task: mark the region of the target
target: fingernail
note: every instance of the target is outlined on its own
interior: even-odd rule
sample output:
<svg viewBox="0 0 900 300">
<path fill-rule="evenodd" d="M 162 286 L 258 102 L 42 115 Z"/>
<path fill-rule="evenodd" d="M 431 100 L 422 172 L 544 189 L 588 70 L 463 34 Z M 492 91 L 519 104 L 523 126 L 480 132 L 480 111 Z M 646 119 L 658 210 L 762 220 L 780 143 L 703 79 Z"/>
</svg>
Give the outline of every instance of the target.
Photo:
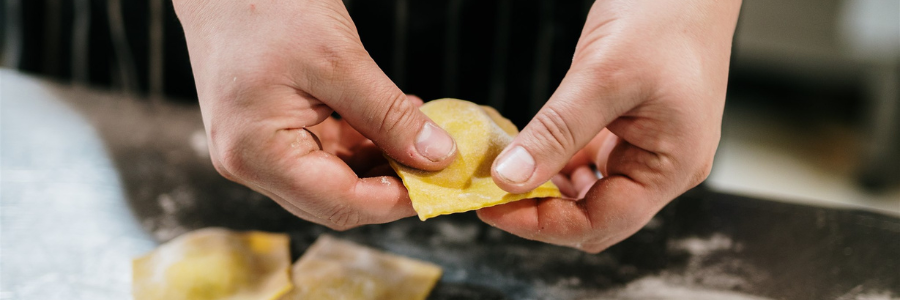
<svg viewBox="0 0 900 300">
<path fill-rule="evenodd" d="M 452 155 L 455 148 L 455 144 L 451 137 L 447 133 L 430 122 L 426 122 L 416 138 L 416 146 L 417 150 L 421 155 L 434 162 L 441 161 Z"/>
<path fill-rule="evenodd" d="M 532 175 L 535 169 L 535 161 L 529 152 L 520 146 L 516 146 L 499 159 L 496 169 L 497 174 L 507 181 L 515 183 L 521 183 L 527 181 Z"/>
</svg>

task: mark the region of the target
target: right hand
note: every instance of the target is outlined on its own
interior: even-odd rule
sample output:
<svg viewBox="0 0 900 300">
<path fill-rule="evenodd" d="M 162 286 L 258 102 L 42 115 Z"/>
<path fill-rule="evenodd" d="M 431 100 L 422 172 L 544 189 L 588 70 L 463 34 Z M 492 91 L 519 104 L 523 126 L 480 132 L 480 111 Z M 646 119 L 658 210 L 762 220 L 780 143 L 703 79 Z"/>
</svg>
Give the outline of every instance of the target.
<svg viewBox="0 0 900 300">
<path fill-rule="evenodd" d="M 185 33 L 213 164 L 222 175 L 268 196 L 299 217 L 340 230 L 366 224 L 388 222 L 415 214 L 410 204 L 407 191 L 397 178 L 388 176 L 361 179 L 345 161 L 359 161 L 361 157 L 372 157 L 372 143 L 398 162 L 423 170 L 439 170 L 450 164 L 457 154 L 453 139 L 418 110 L 414 101 L 409 99 L 378 67 L 361 44 L 356 28 L 341 0 L 216 1 L 212 0 L 175 0 L 174 4 Z M 327 147 L 315 136 L 333 129 L 344 130 L 330 136 L 328 143 L 342 146 L 340 151 Z M 310 131 L 306 129 L 327 120 L 333 111 L 340 114 L 349 127 L 330 121 Z"/>
<path fill-rule="evenodd" d="M 510 193 L 521 193 L 532 189 L 561 173 L 570 179 L 571 186 L 557 179 L 563 192 L 580 200 L 554 198 L 525 200 L 481 209 L 478 216 L 487 223 L 522 237 L 573 247 L 592 253 L 599 252 L 637 232 L 661 209 L 673 199 L 701 182 L 708 176 L 719 141 L 726 91 L 732 40 L 741 4 L 739 0 L 720 1 L 698 0 L 659 1 L 599 0 L 593 4 L 575 51 L 571 67 L 555 92 L 532 120 L 495 160 L 492 170 L 493 182 Z M 593 170 L 601 172 L 603 179 L 597 179 Z"/>
</svg>

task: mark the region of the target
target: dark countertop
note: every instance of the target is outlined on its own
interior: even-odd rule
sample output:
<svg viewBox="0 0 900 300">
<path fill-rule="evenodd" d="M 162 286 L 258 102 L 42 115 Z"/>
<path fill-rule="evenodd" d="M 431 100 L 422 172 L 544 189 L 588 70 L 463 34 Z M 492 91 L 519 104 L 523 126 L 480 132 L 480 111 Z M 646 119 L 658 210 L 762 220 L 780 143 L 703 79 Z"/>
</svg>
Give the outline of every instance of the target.
<svg viewBox="0 0 900 300">
<path fill-rule="evenodd" d="M 154 248 L 154 239 L 162 242 L 189 230 L 211 226 L 284 232 L 292 236 L 292 254 L 296 259 L 319 234 L 328 233 L 391 252 L 435 262 L 444 267 L 445 275 L 429 299 L 900 299 L 900 219 L 874 212 L 798 205 L 717 193 L 698 188 L 673 201 L 636 235 L 602 253 L 592 255 L 570 249 L 525 240 L 487 226 L 470 213 L 438 217 L 425 222 L 411 218 L 388 224 L 366 226 L 338 233 L 294 217 L 263 196 L 218 176 L 209 163 L 198 109 L 65 87 L 4 70 L 0 71 L 0 100 L 2 104 L 2 204 L 0 208 L 2 227 L 0 276 L 4 277 L 0 299 L 121 299 L 129 294 L 130 258 Z"/>
</svg>

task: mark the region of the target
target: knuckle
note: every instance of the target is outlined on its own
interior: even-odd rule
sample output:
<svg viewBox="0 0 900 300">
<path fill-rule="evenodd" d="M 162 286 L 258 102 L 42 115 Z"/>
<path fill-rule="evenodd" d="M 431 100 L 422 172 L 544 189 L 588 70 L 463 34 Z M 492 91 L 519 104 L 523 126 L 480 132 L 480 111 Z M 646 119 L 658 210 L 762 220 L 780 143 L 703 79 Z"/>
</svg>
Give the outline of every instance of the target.
<svg viewBox="0 0 900 300">
<path fill-rule="evenodd" d="M 534 135 L 540 145 L 549 145 L 552 152 L 559 154 L 565 154 L 575 148 L 577 143 L 573 128 L 561 113 L 556 109 L 552 107 L 546 107 L 542 112 L 535 117 L 535 121 L 538 126 L 538 130 L 536 130 Z"/>
<path fill-rule="evenodd" d="M 237 181 L 237 178 L 230 173 L 225 166 L 225 164 L 217 157 L 212 158 L 212 163 L 214 168 L 217 172 L 218 173 L 225 178 L 231 181 Z"/>
<path fill-rule="evenodd" d="M 324 78 L 328 79 L 333 78 L 336 74 L 340 74 L 343 66 L 343 55 L 338 46 L 327 45 L 321 45 L 317 50 L 317 56 L 319 57 L 318 64 L 316 69 Z"/>
<path fill-rule="evenodd" d="M 245 172 L 247 164 L 246 158 L 241 153 L 242 151 L 237 150 L 236 147 L 228 147 L 227 150 L 219 152 L 217 156 L 218 163 L 214 162 L 214 166 L 219 173 L 226 178 L 233 181 L 238 181 Z"/>
<path fill-rule="evenodd" d="M 227 179 L 237 182 L 241 182 L 241 178 L 246 174 L 248 168 L 249 162 L 241 143 L 230 134 L 223 133 L 222 127 L 215 124 L 211 126 L 210 133 L 210 151 L 213 165 L 217 172 Z"/>
<path fill-rule="evenodd" d="M 573 72 L 586 74 L 590 81 L 591 86 L 590 90 L 594 93 L 606 95 L 609 97 L 622 97 L 622 101 L 606 102 L 614 106 L 605 108 L 624 114 L 628 107 L 632 105 L 639 99 L 645 98 L 647 90 L 647 85 L 650 77 L 646 75 L 642 68 L 635 67 L 632 62 L 605 58 L 598 58 L 596 59 L 587 59 L 583 62 L 573 66 Z"/>
<path fill-rule="evenodd" d="M 334 230 L 343 231 L 356 227 L 362 224 L 361 212 L 344 205 L 337 205 L 328 212 L 327 224 L 325 225 Z"/>
<path fill-rule="evenodd" d="M 604 57 L 591 57 L 585 59 L 583 63 L 576 66 L 581 69 L 581 70 L 590 74 L 600 83 L 607 87 L 614 87 L 619 86 L 623 83 L 627 83 L 632 78 L 633 68 L 629 68 L 626 62 L 621 61 Z"/>
<path fill-rule="evenodd" d="M 698 185 L 708 178 L 711 172 L 713 162 L 712 157 L 708 159 L 704 159 L 700 165 L 694 172 L 690 182 L 690 186 L 693 187 Z"/>
<path fill-rule="evenodd" d="M 340 79 L 343 75 L 352 70 L 359 52 L 356 46 L 351 43 L 341 42 L 335 42 L 333 43 L 323 43 L 314 48 L 313 52 L 316 59 L 312 61 L 313 64 L 311 69 L 322 81 L 332 81 Z"/>
<path fill-rule="evenodd" d="M 397 129 L 407 128 L 411 124 L 415 118 L 415 114 L 417 111 L 409 103 L 405 95 L 399 94 L 400 95 L 389 96 L 387 105 L 385 105 L 386 109 L 381 115 L 381 121 L 379 127 L 379 132 L 392 132 Z"/>
</svg>

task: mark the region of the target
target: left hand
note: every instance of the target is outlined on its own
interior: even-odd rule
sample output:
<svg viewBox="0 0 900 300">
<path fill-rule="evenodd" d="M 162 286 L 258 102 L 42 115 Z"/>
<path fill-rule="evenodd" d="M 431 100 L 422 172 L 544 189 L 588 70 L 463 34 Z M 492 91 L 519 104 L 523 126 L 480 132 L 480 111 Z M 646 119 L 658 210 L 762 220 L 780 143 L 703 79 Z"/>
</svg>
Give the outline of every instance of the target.
<svg viewBox="0 0 900 300">
<path fill-rule="evenodd" d="M 487 223 L 525 238 L 574 247 L 590 252 L 598 252 L 624 239 L 639 230 L 654 214 L 675 197 L 703 181 L 709 174 L 719 138 L 727 81 L 732 38 L 740 6 L 740 0 L 694 0 L 658 1 L 597 0 L 592 7 L 576 49 L 572 65 L 559 87 L 535 117 L 498 157 L 492 168 L 493 180 L 504 190 L 514 193 L 526 192 L 554 177 L 564 193 L 582 199 L 529 199 L 479 210 L 479 217 Z M 593 166 L 604 175 L 599 181 L 594 175 Z"/>
<path fill-rule="evenodd" d="M 363 46 L 356 28 L 341 0 L 284 0 L 258 1 L 174 0 L 173 5 L 183 27 L 196 83 L 201 111 L 209 142 L 211 162 L 218 172 L 227 178 L 264 194 L 298 217 L 339 230 L 344 230 L 365 224 L 386 223 L 415 214 L 406 190 L 397 178 L 385 176 L 365 177 L 372 158 L 381 159 L 381 152 L 372 150 L 376 144 L 385 154 L 410 167 L 433 171 L 439 170 L 450 164 L 456 156 L 455 143 L 449 135 L 415 107 L 414 103 L 381 70 Z M 335 111 L 343 117 L 341 123 L 329 117 Z"/>
</svg>

